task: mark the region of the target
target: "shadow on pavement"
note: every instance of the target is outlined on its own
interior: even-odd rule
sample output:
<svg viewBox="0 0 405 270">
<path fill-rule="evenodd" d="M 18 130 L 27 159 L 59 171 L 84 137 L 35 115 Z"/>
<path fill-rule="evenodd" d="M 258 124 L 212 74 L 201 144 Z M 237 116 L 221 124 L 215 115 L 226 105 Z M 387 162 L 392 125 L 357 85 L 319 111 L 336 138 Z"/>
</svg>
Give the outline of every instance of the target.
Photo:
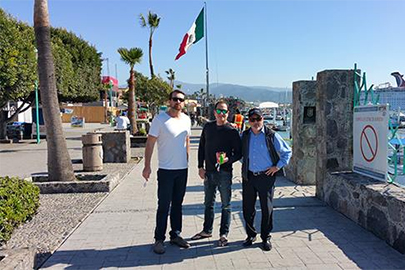
<svg viewBox="0 0 405 270">
<path fill-rule="evenodd" d="M 209 256 L 239 251 L 243 248 L 242 241 L 230 242 L 226 247 L 217 247 L 217 240 L 210 241 L 206 239 L 204 240 L 190 242 L 192 246 L 188 249 L 183 249 L 165 242 L 166 249 L 166 253 L 162 255 L 158 255 L 153 252 L 151 244 L 143 245 L 131 246 L 101 250 L 87 249 L 76 251 L 77 250 L 65 251 L 56 251 L 49 260 L 45 263 L 43 267 L 51 267 L 58 264 L 70 265 L 63 269 L 97 269 L 109 267 L 132 267 L 168 264 L 181 262 L 185 260 L 197 258 L 203 258 Z"/>
</svg>

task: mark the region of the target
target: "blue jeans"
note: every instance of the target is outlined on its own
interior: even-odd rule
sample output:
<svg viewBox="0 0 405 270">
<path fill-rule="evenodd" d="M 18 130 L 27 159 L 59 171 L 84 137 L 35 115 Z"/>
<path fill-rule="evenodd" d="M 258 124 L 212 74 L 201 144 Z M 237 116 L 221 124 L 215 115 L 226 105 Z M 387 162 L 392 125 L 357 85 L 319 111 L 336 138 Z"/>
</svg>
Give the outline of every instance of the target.
<svg viewBox="0 0 405 270">
<path fill-rule="evenodd" d="M 188 169 L 174 170 L 159 169 L 157 173 L 158 187 L 158 206 L 156 218 L 155 240 L 160 240 L 164 241 L 167 227 L 167 221 L 170 210 L 170 222 L 171 224 L 170 239 L 173 239 L 180 235 L 182 228 L 182 204 L 186 189 Z"/>
<path fill-rule="evenodd" d="M 207 172 L 204 183 L 205 199 L 204 203 L 205 207 L 204 221 L 203 228 L 204 232 L 211 234 L 213 229 L 214 213 L 214 207 L 217 188 L 218 188 L 221 198 L 222 206 L 220 230 L 220 235 L 227 235 L 229 232 L 230 223 L 231 219 L 231 203 L 230 205 L 231 196 L 232 172 L 222 171 L 218 172 Z"/>
</svg>

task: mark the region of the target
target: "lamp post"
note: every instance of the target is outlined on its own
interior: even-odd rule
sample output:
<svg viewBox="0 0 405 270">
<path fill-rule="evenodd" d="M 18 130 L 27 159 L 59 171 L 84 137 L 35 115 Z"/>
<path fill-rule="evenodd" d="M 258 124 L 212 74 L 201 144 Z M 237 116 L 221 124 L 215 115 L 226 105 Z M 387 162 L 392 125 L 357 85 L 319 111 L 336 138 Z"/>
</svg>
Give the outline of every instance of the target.
<svg viewBox="0 0 405 270">
<path fill-rule="evenodd" d="M 39 144 L 40 142 L 40 135 L 39 118 L 39 103 L 38 86 L 38 80 L 35 80 L 34 87 L 35 85 L 35 98 L 36 116 L 36 143 Z M 36 59 L 38 59 L 38 53 L 37 49 L 35 49 Z"/>
<path fill-rule="evenodd" d="M 36 143 L 39 144 L 40 142 L 40 135 L 39 112 L 39 103 L 38 86 L 38 82 L 39 81 L 35 80 L 35 97 L 36 115 Z"/>
</svg>

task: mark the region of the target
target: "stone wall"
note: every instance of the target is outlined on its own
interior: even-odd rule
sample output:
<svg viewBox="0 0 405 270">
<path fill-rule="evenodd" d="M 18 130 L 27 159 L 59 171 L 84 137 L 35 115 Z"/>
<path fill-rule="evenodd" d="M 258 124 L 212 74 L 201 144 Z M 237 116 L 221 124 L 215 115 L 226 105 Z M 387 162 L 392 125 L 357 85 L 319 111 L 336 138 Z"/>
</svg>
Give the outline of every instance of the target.
<svg viewBox="0 0 405 270">
<path fill-rule="evenodd" d="M 371 178 L 354 173 L 327 173 L 325 180 L 323 183 L 324 201 L 332 207 L 366 229 L 372 232 L 377 236 L 384 240 L 400 252 L 405 254 L 405 193 L 404 189 L 396 186 L 375 180 Z"/>
<path fill-rule="evenodd" d="M 317 151 L 316 180 L 316 196 L 323 200 L 323 183 L 326 176 L 327 172 L 338 171 L 346 171 L 352 169 L 353 152 L 352 150 L 353 126 L 353 110 L 354 82 L 354 70 L 325 70 L 317 74 L 317 91 L 316 95 L 317 121 L 317 139 L 316 143 Z"/>
<path fill-rule="evenodd" d="M 293 119 L 292 123 L 293 147 L 293 154 L 287 172 L 287 176 L 293 181 L 298 184 L 311 185 L 315 185 L 316 149 L 316 125 L 317 121 L 316 116 L 316 85 L 317 85 L 316 81 L 298 81 L 293 83 Z"/>
<path fill-rule="evenodd" d="M 126 163 L 130 162 L 131 158 L 131 143 L 129 133 L 128 131 L 116 131 L 112 132 L 102 132 L 103 158 L 103 163 Z"/>
</svg>

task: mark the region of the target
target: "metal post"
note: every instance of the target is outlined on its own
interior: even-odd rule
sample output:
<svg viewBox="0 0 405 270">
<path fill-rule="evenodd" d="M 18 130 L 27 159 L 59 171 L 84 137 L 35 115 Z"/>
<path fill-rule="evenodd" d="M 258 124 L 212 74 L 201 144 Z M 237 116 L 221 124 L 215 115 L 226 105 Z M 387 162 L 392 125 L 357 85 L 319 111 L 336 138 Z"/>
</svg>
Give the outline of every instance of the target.
<svg viewBox="0 0 405 270">
<path fill-rule="evenodd" d="M 112 95 L 113 83 L 111 79 L 109 80 L 109 84 L 110 92 L 109 90 L 110 103 L 110 107 L 113 107 Z"/>
<path fill-rule="evenodd" d="M 40 142 L 40 135 L 39 118 L 39 106 L 38 89 L 38 82 L 36 79 L 35 84 L 35 95 L 36 113 L 36 141 L 38 145 Z"/>
<path fill-rule="evenodd" d="M 205 24 L 205 36 L 206 54 L 206 86 L 207 98 L 206 96 L 207 102 L 206 102 L 208 117 L 209 115 L 208 109 L 210 104 L 209 85 L 209 73 L 208 54 L 208 39 L 207 20 L 207 6 L 206 2 L 204 2 L 204 6 Z"/>
<path fill-rule="evenodd" d="M 115 64 L 115 77 L 117 80 L 117 87 L 118 87 L 119 87 L 118 82 L 118 75 L 117 68 L 117 64 Z M 115 104 L 117 108 L 118 106 L 118 101 L 119 95 L 118 97 L 119 93 L 119 92 L 118 88 L 117 89 L 116 96 L 116 100 Z"/>
</svg>

